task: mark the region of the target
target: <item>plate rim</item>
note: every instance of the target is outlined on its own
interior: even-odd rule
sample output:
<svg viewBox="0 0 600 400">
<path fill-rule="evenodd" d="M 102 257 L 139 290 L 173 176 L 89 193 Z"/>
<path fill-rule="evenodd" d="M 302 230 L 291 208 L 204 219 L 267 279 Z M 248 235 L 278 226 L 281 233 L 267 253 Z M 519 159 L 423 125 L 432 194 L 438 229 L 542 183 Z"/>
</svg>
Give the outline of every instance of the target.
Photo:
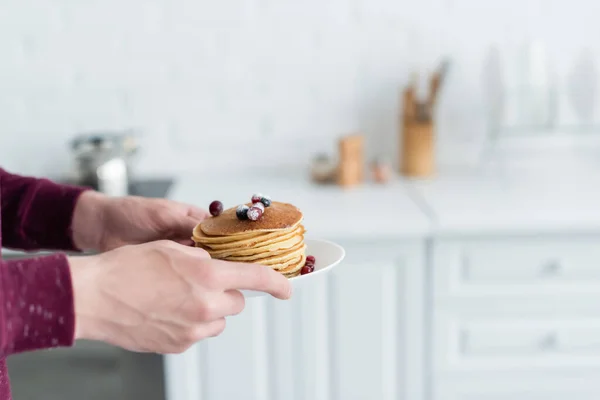
<svg viewBox="0 0 600 400">
<path fill-rule="evenodd" d="M 333 246 L 338 248 L 341 252 L 341 257 L 337 261 L 322 269 L 317 270 L 309 274 L 303 275 L 299 275 L 292 278 L 288 278 L 292 285 L 293 288 L 302 278 L 307 279 L 320 274 L 329 272 L 338 265 L 344 260 L 346 255 L 346 251 L 344 247 L 332 241 L 328 240 L 311 238 L 307 238 L 304 242 L 309 242 L 309 241 L 325 243 Z M 265 292 L 245 290 L 240 290 L 247 299 L 258 298 L 264 297 L 270 295 Z"/>
<path fill-rule="evenodd" d="M 308 238 L 305 239 L 305 243 L 311 241 L 323 243 L 326 243 L 335 247 L 339 248 L 341 251 L 341 257 L 335 262 L 324 268 L 315 271 L 309 274 L 303 275 L 298 275 L 289 279 L 291 281 L 296 281 L 301 278 L 307 278 L 324 272 L 330 270 L 342 262 L 346 256 L 346 252 L 344 248 L 340 245 L 332 241 L 328 240 Z"/>
</svg>

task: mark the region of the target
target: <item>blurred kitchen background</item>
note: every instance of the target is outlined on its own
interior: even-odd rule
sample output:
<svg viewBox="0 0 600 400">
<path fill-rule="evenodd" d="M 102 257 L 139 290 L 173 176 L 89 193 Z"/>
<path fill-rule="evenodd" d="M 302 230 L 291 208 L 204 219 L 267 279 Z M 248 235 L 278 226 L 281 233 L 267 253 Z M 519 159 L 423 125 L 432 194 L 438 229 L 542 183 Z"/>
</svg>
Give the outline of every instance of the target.
<svg viewBox="0 0 600 400">
<path fill-rule="evenodd" d="M 132 194 L 176 199 L 204 206 L 218 198 L 230 207 L 257 190 L 299 205 L 304 212 L 309 235 L 341 242 L 349 252 L 345 263 L 330 276 L 298 291 L 289 304 L 263 299 L 249 301 L 246 313 L 231 319 L 223 336 L 203 342 L 179 356 L 138 355 L 96 343 L 80 343 L 74 348 L 14 356 L 9 361 L 15 399 L 305 400 L 596 399 L 600 396 L 600 116 L 599 106 L 600 2 L 592 0 L 313 0 L 295 1 L 87 0 L 71 1 L 2 0 L 0 10 L 0 165 L 9 171 L 95 186 L 111 195 Z M 5 250 L 3 257 L 24 257 L 22 253 Z"/>
</svg>

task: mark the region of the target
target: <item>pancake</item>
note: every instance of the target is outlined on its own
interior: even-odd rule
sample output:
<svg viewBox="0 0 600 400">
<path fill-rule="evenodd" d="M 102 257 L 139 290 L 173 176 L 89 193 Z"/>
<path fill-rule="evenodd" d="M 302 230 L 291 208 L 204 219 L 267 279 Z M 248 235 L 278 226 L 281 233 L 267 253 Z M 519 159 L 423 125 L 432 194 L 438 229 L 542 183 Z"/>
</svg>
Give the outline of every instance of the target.
<svg viewBox="0 0 600 400">
<path fill-rule="evenodd" d="M 254 260 L 251 262 L 258 263 L 265 265 L 272 265 L 282 267 L 274 269 L 280 269 L 284 266 L 290 265 L 290 261 L 297 260 L 301 255 L 305 253 L 306 246 L 302 242 L 301 246 L 290 249 L 284 253 L 270 256 L 260 259 Z M 230 260 L 228 257 L 228 260 L 232 261 L 234 260 Z"/>
<path fill-rule="evenodd" d="M 196 243 L 200 243 L 204 247 L 213 251 L 232 249 L 239 249 L 260 247 L 285 240 L 297 235 L 301 235 L 304 233 L 304 229 L 302 225 L 299 225 L 292 230 L 278 231 L 274 232 L 262 233 L 256 235 L 251 238 L 235 241 L 231 241 L 224 243 L 215 244 L 206 241 L 204 237 L 200 237 L 194 236 L 193 239 Z"/>
<path fill-rule="evenodd" d="M 263 245 L 258 245 L 254 247 L 233 248 L 227 249 L 213 250 L 202 245 L 198 246 L 202 248 L 208 252 L 212 258 L 222 259 L 231 256 L 249 256 L 253 255 L 281 249 L 287 249 L 303 241 L 303 235 L 292 234 L 292 236 L 282 238 L 276 242 Z"/>
<path fill-rule="evenodd" d="M 205 243 L 218 244 L 228 243 L 251 238 L 263 235 L 265 232 L 249 232 L 237 235 L 229 236 L 210 236 L 205 234 L 201 229 L 199 223 L 193 230 L 192 237 Z"/>
<path fill-rule="evenodd" d="M 278 271 L 283 271 L 290 268 L 295 266 L 299 261 L 302 257 L 301 253 L 300 255 L 295 255 L 294 257 L 287 260 L 280 261 L 274 262 L 269 264 L 264 262 L 255 262 L 255 263 L 267 266 L 272 268 Z"/>
<path fill-rule="evenodd" d="M 279 272 L 285 275 L 299 273 L 301 269 L 304 265 L 306 261 L 306 256 L 307 255 L 303 254 L 302 255 L 295 264 L 288 265 L 287 267 L 279 270 L 278 272 Z"/>
<path fill-rule="evenodd" d="M 218 250 L 214 251 L 210 249 L 204 249 L 214 258 L 222 258 L 246 256 L 251 256 L 261 254 L 270 253 L 274 251 L 280 251 L 289 249 L 303 242 L 303 235 L 296 235 L 280 241 L 262 246 L 257 246 L 252 248 L 232 249 Z"/>
<path fill-rule="evenodd" d="M 266 253 L 262 253 L 246 256 L 230 256 L 226 259 L 230 261 L 241 262 L 260 262 L 264 259 L 270 258 L 270 257 L 283 254 L 287 254 L 291 251 L 301 249 L 299 248 L 305 247 L 304 243 L 298 243 L 298 244 L 288 249 L 284 249 L 274 250 Z"/>
<path fill-rule="evenodd" d="M 236 217 L 236 206 L 226 210 L 219 216 L 205 219 L 200 225 L 202 232 L 209 236 L 231 236 L 254 232 L 268 232 L 293 228 L 301 222 L 303 216 L 300 210 L 291 204 L 278 202 L 273 201 L 258 221 L 240 220 Z M 253 205 L 249 202 L 248 206 Z"/>
<path fill-rule="evenodd" d="M 270 206 L 266 207 L 261 217 L 256 221 L 238 219 L 236 214 L 237 206 L 228 209 L 218 216 L 207 218 L 195 227 L 192 233 L 192 238 L 196 246 L 207 251 L 212 258 L 234 262 L 262 264 L 279 272 L 288 278 L 298 276 L 306 261 L 306 246 L 304 242 L 304 236 L 305 230 L 302 224 L 303 216 L 300 210 L 291 204 L 279 202 L 272 202 Z"/>
</svg>

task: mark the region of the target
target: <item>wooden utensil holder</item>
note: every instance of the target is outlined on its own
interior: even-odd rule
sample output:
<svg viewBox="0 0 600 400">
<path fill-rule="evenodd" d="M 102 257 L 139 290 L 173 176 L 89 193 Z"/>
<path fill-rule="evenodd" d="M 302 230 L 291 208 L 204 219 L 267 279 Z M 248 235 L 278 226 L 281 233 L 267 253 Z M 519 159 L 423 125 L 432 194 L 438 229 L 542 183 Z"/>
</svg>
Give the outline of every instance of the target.
<svg viewBox="0 0 600 400">
<path fill-rule="evenodd" d="M 435 171 L 435 158 L 434 123 L 430 120 L 423 121 L 415 120 L 410 120 L 403 123 L 401 135 L 402 140 L 401 157 L 401 172 L 404 176 L 413 177 L 429 177 L 433 175 Z"/>
</svg>

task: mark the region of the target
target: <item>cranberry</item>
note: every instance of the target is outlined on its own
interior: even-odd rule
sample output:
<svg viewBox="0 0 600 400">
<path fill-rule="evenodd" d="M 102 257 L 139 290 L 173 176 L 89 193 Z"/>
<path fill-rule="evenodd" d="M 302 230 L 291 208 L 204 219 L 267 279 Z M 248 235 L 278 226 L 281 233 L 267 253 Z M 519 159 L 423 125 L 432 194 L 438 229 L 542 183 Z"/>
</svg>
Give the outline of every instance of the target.
<svg viewBox="0 0 600 400">
<path fill-rule="evenodd" d="M 306 258 L 306 262 L 308 263 L 315 264 L 316 260 L 314 256 L 310 255 L 309 254 Z"/>
<path fill-rule="evenodd" d="M 264 214 L 265 207 L 262 202 L 257 202 L 252 205 L 252 207 L 256 207 L 261 209 L 261 210 Z"/>
<path fill-rule="evenodd" d="M 262 209 L 252 206 L 254 207 L 249 208 L 247 212 L 247 216 L 249 220 L 255 221 L 261 218 L 261 217 L 263 213 Z"/>
<path fill-rule="evenodd" d="M 251 202 L 253 203 L 257 203 L 261 202 L 262 197 L 263 198 L 262 194 L 258 193 L 256 193 L 252 195 Z"/>
<path fill-rule="evenodd" d="M 303 275 L 311 273 L 314 271 L 314 267 L 310 265 L 304 265 L 301 270 L 301 275 Z"/>
<path fill-rule="evenodd" d="M 209 211 L 212 216 L 216 216 L 220 215 L 223 211 L 223 205 L 220 201 L 216 200 L 212 202 L 211 202 L 209 206 Z"/>
</svg>

